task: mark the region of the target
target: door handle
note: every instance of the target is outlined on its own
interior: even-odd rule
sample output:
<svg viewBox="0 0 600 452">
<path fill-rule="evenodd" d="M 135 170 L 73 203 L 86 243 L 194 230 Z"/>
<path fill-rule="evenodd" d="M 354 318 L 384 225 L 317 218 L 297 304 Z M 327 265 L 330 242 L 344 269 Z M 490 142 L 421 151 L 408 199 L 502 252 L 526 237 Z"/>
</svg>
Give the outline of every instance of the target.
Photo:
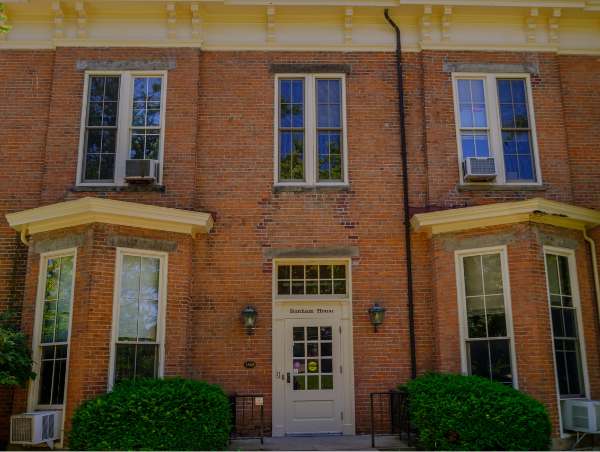
<svg viewBox="0 0 600 452">
<path fill-rule="evenodd" d="M 290 383 L 290 374 L 288 371 L 287 376 L 287 383 Z"/>
</svg>

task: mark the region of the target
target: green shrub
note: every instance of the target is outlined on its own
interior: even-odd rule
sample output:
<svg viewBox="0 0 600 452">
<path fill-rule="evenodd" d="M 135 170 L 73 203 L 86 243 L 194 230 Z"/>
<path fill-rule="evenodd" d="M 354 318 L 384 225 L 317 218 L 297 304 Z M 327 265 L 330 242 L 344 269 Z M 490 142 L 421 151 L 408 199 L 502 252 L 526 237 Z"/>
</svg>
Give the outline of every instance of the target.
<svg viewBox="0 0 600 452">
<path fill-rule="evenodd" d="M 219 386 L 198 381 L 174 378 L 172 379 L 150 379 L 134 381 L 123 381 L 116 385 L 111 392 L 83 402 L 75 411 L 69 436 L 69 448 L 73 450 L 224 450 L 230 429 L 231 410 L 228 399 Z"/>
<path fill-rule="evenodd" d="M 427 450 L 549 450 L 551 445 L 550 438 L 552 427 L 543 404 L 515 389 L 480 377 L 448 374 L 430 374 L 408 382 L 410 422 L 420 432 L 420 444 Z"/>
</svg>

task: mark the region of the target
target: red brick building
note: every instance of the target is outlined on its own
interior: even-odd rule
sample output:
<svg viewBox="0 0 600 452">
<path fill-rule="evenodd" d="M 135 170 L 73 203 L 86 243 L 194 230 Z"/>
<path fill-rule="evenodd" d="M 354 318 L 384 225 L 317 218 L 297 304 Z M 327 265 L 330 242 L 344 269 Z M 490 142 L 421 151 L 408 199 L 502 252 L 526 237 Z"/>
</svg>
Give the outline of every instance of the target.
<svg viewBox="0 0 600 452">
<path fill-rule="evenodd" d="M 20 329 L 30 336 L 38 378 L 25 390 L 1 391 L 0 440 L 8 441 L 9 415 L 44 409 L 63 409 L 66 429 L 73 410 L 81 401 L 106 392 L 119 378 L 184 376 L 221 384 L 226 391 L 264 394 L 266 421 L 273 435 L 308 432 L 340 432 L 345 435 L 369 432 L 369 393 L 387 389 L 427 370 L 477 374 L 515 387 L 547 404 L 557 439 L 569 437 L 560 420 L 560 400 L 572 398 L 600 399 L 600 332 L 597 254 L 600 250 L 600 106 L 600 7 L 594 1 L 488 2 L 461 2 L 456 6 L 409 1 L 389 6 L 389 14 L 402 30 L 403 101 L 407 167 L 403 172 L 398 68 L 394 30 L 384 17 L 384 7 L 365 0 L 344 7 L 335 2 L 279 2 L 268 7 L 251 0 L 231 4 L 214 2 L 20 2 L 4 0 L 11 32 L 0 37 L 1 159 L 3 194 L 0 206 L 0 307 L 19 313 Z M 368 311 L 377 302 L 387 313 L 375 333 Z M 259 313 L 250 336 L 240 313 L 250 305 Z M 414 305 L 412 348 L 409 306 Z M 404 203 L 404 179 L 408 184 L 408 212 Z M 408 251 L 405 222 L 411 223 Z"/>
</svg>

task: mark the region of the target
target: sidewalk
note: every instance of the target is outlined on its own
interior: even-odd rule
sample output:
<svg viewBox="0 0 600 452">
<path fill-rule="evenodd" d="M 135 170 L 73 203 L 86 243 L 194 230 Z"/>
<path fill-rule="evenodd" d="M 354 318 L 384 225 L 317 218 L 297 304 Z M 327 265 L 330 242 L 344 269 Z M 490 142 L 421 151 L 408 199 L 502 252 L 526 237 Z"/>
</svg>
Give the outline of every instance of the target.
<svg viewBox="0 0 600 452">
<path fill-rule="evenodd" d="M 265 437 L 263 446 L 260 443 L 260 439 L 233 440 L 231 444 L 228 444 L 228 450 L 233 451 L 336 451 L 368 451 L 381 450 L 388 451 L 392 450 L 415 451 L 414 447 L 409 448 L 404 440 L 399 440 L 397 436 L 392 437 L 386 436 L 387 437 L 375 436 L 375 448 L 371 448 L 371 435 L 343 436 L 326 436 L 297 436 L 275 437 Z"/>
</svg>

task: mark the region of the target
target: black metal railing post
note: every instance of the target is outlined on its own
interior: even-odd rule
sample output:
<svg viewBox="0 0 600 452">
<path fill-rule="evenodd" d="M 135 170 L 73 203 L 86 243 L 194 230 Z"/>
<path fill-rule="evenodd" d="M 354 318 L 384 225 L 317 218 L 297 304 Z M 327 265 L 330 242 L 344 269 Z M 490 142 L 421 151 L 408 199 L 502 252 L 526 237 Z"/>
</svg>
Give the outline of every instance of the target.
<svg viewBox="0 0 600 452">
<path fill-rule="evenodd" d="M 375 420 L 376 415 L 375 410 L 374 396 L 379 396 L 379 429 L 381 432 L 381 436 L 386 436 L 387 428 L 384 421 L 383 412 L 384 410 L 383 399 L 385 395 L 389 403 L 389 436 L 395 436 L 394 428 L 398 427 L 398 438 L 402 441 L 402 433 L 406 433 L 408 446 L 411 446 L 410 426 L 409 415 L 407 405 L 408 401 L 406 392 L 402 391 L 390 391 L 388 392 L 370 393 L 370 409 L 371 439 L 372 447 L 375 448 L 375 435 L 377 430 Z"/>
<path fill-rule="evenodd" d="M 264 444 L 264 405 L 260 405 L 260 436 L 258 436 L 252 431 L 256 431 L 254 423 L 255 408 L 255 397 L 263 398 L 263 404 L 264 402 L 264 397 L 262 394 L 252 395 L 240 395 L 234 393 L 228 397 L 232 406 L 232 412 L 231 416 L 233 425 L 230 435 L 230 444 L 233 439 L 238 439 L 238 435 L 243 439 L 261 438 L 261 444 Z M 250 420 L 250 427 L 246 427 L 246 408 L 247 400 L 250 400 L 249 414 Z M 238 399 L 241 399 L 241 424 L 238 424 Z"/>
</svg>

